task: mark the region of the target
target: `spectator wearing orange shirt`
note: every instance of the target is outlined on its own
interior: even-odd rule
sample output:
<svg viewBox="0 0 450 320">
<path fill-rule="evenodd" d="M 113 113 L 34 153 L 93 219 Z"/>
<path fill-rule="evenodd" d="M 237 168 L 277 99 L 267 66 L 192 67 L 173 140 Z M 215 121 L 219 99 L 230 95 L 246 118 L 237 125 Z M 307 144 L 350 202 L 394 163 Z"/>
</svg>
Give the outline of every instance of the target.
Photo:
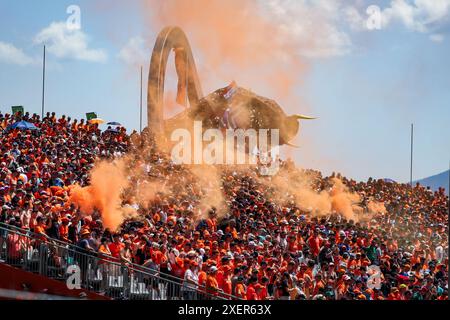
<svg viewBox="0 0 450 320">
<path fill-rule="evenodd" d="M 244 283 L 244 278 L 241 274 L 240 276 L 238 276 L 235 290 L 235 294 L 239 299 L 246 300 L 246 289 Z"/>
<path fill-rule="evenodd" d="M 216 266 L 212 266 L 209 271 L 207 276 L 206 283 L 206 292 L 209 294 L 213 295 L 217 295 L 219 291 L 219 288 L 218 283 L 216 278 L 217 272 L 218 270 Z"/>
<path fill-rule="evenodd" d="M 40 239 L 44 241 L 46 240 L 48 236 L 47 235 L 46 233 L 47 227 L 45 223 L 45 218 L 41 216 L 38 216 L 36 219 L 36 224 L 34 227 L 34 233 L 40 235 Z"/>
<path fill-rule="evenodd" d="M 257 278 L 255 277 L 251 277 L 249 280 L 249 281 L 246 292 L 246 300 L 259 300 L 259 298 L 255 288 L 255 286 L 257 283 Z"/>
<path fill-rule="evenodd" d="M 225 294 L 227 295 L 231 295 L 232 293 L 232 279 L 231 281 L 232 275 L 232 269 L 230 266 L 226 265 L 224 266 L 223 267 L 223 278 L 222 283 L 220 287 Z"/>
<path fill-rule="evenodd" d="M 121 250 L 124 248 L 124 244 L 121 242 L 119 234 L 114 234 L 113 237 L 113 242 L 108 245 L 109 249 L 111 253 L 112 257 L 119 259 Z"/>
<path fill-rule="evenodd" d="M 67 242 L 71 242 L 68 237 L 69 233 L 69 225 L 70 221 L 67 217 L 63 217 L 61 220 L 61 223 L 59 227 L 59 232 L 60 240 Z"/>
</svg>

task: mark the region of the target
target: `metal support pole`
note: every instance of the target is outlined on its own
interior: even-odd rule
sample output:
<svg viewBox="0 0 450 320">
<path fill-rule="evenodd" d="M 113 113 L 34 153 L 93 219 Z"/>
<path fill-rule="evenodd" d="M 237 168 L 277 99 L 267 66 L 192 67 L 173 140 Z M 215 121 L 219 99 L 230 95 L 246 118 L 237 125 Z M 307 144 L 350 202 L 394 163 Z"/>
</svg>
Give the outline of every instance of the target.
<svg viewBox="0 0 450 320">
<path fill-rule="evenodd" d="M 45 104 L 45 78 L 46 60 L 46 47 L 44 44 L 43 55 L 43 67 L 42 86 L 42 104 L 41 115 L 42 119 L 41 120 L 44 118 Z"/>
<path fill-rule="evenodd" d="M 411 124 L 411 146 L 410 163 L 410 182 L 411 190 L 413 187 L 413 148 L 414 130 L 414 126 L 415 125 Z"/>
<path fill-rule="evenodd" d="M 142 99 L 143 101 L 142 95 L 143 89 L 142 91 L 143 73 L 143 68 L 141 65 L 140 72 L 140 119 L 140 124 L 139 129 L 140 127 L 140 132 L 142 132 Z"/>
</svg>

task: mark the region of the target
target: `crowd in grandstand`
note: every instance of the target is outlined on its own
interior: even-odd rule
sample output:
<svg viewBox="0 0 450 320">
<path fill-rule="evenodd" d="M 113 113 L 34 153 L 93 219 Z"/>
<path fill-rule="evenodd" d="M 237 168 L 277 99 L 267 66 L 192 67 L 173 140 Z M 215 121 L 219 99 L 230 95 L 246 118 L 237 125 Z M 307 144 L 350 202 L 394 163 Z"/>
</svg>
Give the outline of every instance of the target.
<svg viewBox="0 0 450 320">
<path fill-rule="evenodd" d="M 292 201 L 273 201 L 271 194 L 276 191 L 264 184 L 257 170 L 247 169 L 237 172 L 232 168 L 223 168 L 221 181 L 226 202 L 226 213 L 222 214 L 218 208 L 209 208 L 201 220 L 194 213 L 202 195 L 208 192 L 208 186 L 203 185 L 183 166 L 174 165 L 168 156 L 158 151 L 148 131 L 128 135 L 123 127 L 102 132 L 98 126 L 49 113 L 42 119 L 37 115 L 12 115 L 0 113 L 0 222 L 32 231 L 43 238 L 53 238 L 80 246 L 84 249 L 113 257 L 125 265 L 132 263 L 178 277 L 186 299 L 192 298 L 200 287 L 217 296 L 224 293 L 248 300 L 282 299 L 289 300 L 303 299 L 414 300 L 446 300 L 448 295 L 447 279 L 448 275 L 448 198 L 442 188 L 434 192 L 425 187 L 372 179 L 360 183 L 335 174 L 325 178 L 320 172 L 310 171 L 316 192 L 328 189 L 337 175 L 349 189 L 360 196 L 362 205 L 371 199 L 384 203 L 387 212 L 377 214 L 362 222 L 348 220 L 338 213 L 316 216 L 302 210 Z M 125 154 L 131 155 L 132 168 L 143 167 L 148 178 L 170 186 L 171 192 L 161 192 L 145 206 L 137 206 L 131 194 L 123 193 L 124 204 L 136 207 L 141 217 L 126 220 L 117 232 L 104 228 L 98 211 L 84 216 L 77 207 L 69 202 L 70 189 L 74 184 L 89 185 L 89 172 L 97 158 L 118 158 Z M 39 130 L 8 130 L 8 126 L 20 120 L 34 123 Z M 294 177 L 302 171 L 285 160 L 279 169 Z M 132 184 L 140 184 L 140 177 L 130 177 Z"/>
</svg>

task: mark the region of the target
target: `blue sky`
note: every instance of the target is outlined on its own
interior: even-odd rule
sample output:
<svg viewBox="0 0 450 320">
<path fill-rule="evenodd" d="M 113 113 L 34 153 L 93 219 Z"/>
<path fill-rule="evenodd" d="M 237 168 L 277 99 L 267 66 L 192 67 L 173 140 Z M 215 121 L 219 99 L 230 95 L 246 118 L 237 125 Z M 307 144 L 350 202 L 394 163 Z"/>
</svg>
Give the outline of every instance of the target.
<svg viewBox="0 0 450 320">
<path fill-rule="evenodd" d="M 292 20 L 285 19 L 288 26 L 310 27 L 301 23 L 307 14 L 315 17 L 314 23 L 327 27 L 325 33 L 316 35 L 322 39 L 319 44 L 299 53 L 299 57 L 308 63 L 308 72 L 299 79 L 295 93 L 305 104 L 304 112 L 317 116 L 318 120 L 302 123 L 302 128 L 296 142 L 302 148 L 287 151 L 301 166 L 319 169 L 329 174 L 333 169 L 356 179 L 389 177 L 401 181 L 409 180 L 409 132 L 411 123 L 415 124 L 415 153 L 414 178 L 421 178 L 447 170 L 450 157 L 450 61 L 450 39 L 449 34 L 450 0 L 340 1 L 274 0 L 264 9 L 275 10 L 286 8 Z M 106 120 L 122 122 L 129 129 L 139 129 L 139 65 L 144 65 L 144 81 L 146 77 L 151 50 L 158 31 L 158 24 L 148 23 L 149 15 L 142 14 L 143 7 L 141 2 L 94 0 L 85 1 L 43 0 L 39 1 L 11 0 L 0 0 L 0 111 L 10 111 L 10 105 L 24 105 L 29 112 L 41 112 L 41 73 L 42 43 L 46 43 L 48 47 L 46 94 L 46 110 L 79 118 L 84 117 L 86 112 L 95 111 Z M 72 33 L 60 29 L 69 16 L 65 10 L 71 5 L 78 5 L 81 10 L 81 29 Z M 380 30 L 365 30 L 366 8 L 374 3 L 380 7 Z M 204 85 L 205 93 L 232 80 L 218 76 L 215 83 Z M 199 67 L 207 68 L 202 52 L 192 43 Z M 301 42 L 302 33 L 292 35 L 292 42 Z M 61 43 L 59 36 L 74 41 Z M 263 84 L 255 83 L 254 89 L 264 88 Z M 269 96 L 282 102 L 284 97 Z M 313 26 L 311 33 L 320 29 Z M 146 94 L 144 90 L 144 107 L 146 102 Z M 287 13 L 280 10 L 280 17 Z M 157 4 L 150 7 L 157 10 Z"/>
</svg>

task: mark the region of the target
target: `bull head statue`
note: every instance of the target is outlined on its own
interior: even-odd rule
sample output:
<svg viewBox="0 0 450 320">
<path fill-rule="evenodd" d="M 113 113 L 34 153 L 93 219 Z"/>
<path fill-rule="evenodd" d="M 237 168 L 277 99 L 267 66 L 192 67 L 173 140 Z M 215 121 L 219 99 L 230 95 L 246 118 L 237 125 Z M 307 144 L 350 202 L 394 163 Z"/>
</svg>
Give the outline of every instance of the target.
<svg viewBox="0 0 450 320">
<path fill-rule="evenodd" d="M 226 128 L 280 129 L 280 145 L 284 144 L 294 146 L 290 143 L 299 132 L 299 120 L 307 120 L 315 118 L 302 115 L 295 115 L 287 116 L 282 109 L 275 101 L 259 96 L 248 90 L 237 86 L 235 82 L 206 96 L 203 95 L 195 63 L 189 43 L 185 34 L 179 27 L 166 27 L 160 33 L 156 41 L 151 60 L 148 87 L 148 128 L 155 134 L 167 134 L 172 129 L 187 125 L 195 120 L 201 120 L 204 124 L 204 128 Z M 170 119 L 163 120 L 164 94 L 164 87 L 166 68 L 169 56 L 172 50 L 175 54 L 175 65 L 178 78 L 178 86 L 177 103 L 187 106 L 187 101 L 191 107 Z"/>
</svg>

